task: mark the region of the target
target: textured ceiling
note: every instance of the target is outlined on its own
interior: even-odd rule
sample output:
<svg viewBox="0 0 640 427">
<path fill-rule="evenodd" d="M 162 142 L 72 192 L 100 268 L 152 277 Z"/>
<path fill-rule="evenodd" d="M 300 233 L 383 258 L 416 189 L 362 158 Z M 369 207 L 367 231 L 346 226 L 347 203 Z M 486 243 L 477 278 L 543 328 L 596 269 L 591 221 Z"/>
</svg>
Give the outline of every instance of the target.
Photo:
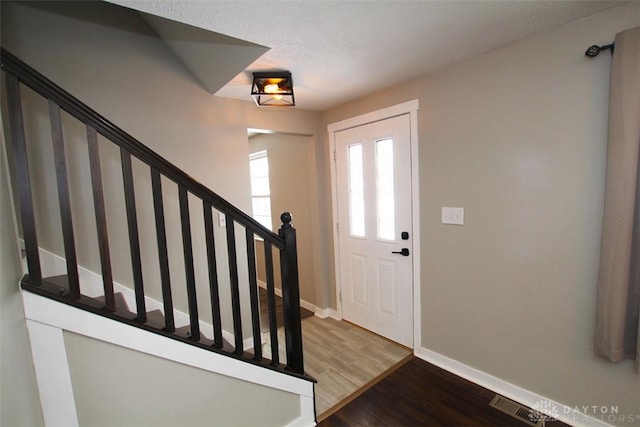
<svg viewBox="0 0 640 427">
<path fill-rule="evenodd" d="M 572 1 L 557 0 L 515 1 L 323 1 L 317 0 L 276 1 L 109 0 L 117 4 L 271 48 L 238 74 L 215 94 L 249 101 L 251 71 L 277 69 L 284 69 L 293 72 L 297 108 L 312 110 L 325 110 L 379 89 L 393 85 L 447 64 L 509 44 L 515 41 L 624 3 L 620 1 Z M 585 40 L 585 47 L 590 44 L 609 40 Z"/>
<path fill-rule="evenodd" d="M 210 92 L 215 93 L 235 77 L 239 70 L 243 70 L 270 49 L 265 47 L 210 31 L 153 15 L 144 13 L 139 13 L 143 18 L 156 32 Z"/>
</svg>

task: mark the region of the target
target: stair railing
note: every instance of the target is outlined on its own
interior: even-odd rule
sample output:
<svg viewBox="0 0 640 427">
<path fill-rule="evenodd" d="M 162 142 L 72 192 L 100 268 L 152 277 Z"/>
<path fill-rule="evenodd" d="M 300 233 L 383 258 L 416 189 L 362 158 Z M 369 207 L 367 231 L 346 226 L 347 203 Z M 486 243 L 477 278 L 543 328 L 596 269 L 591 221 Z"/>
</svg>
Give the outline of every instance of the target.
<svg viewBox="0 0 640 427">
<path fill-rule="evenodd" d="M 267 367 L 305 377 L 303 359 L 296 240 L 296 231 L 291 225 L 291 214 L 285 213 L 280 216 L 283 224 L 277 235 L 153 151 L 7 51 L 1 49 L 1 69 L 5 72 L 11 148 L 17 201 L 21 219 L 28 271 L 22 280 L 23 288 L 77 307 L 198 346 Z M 21 96 L 21 84 L 28 86 L 48 101 L 61 222 L 69 292 L 51 291 L 42 273 L 25 134 Z M 83 303 L 86 299 L 81 292 L 70 198 L 61 115 L 64 110 L 86 126 L 89 166 L 105 304 L 98 308 Z M 119 147 L 123 178 L 126 214 L 135 296 L 135 319 L 124 319 L 118 316 L 114 291 L 99 148 L 98 134 Z M 132 156 L 147 165 L 150 171 L 158 255 L 164 313 L 164 328 L 157 329 L 146 326 L 147 318 L 132 165 Z M 188 304 L 190 336 L 186 338 L 176 335 L 169 265 L 162 185 L 162 176 L 177 184 Z M 206 346 L 201 343 L 190 215 L 188 195 L 201 199 L 208 267 L 209 289 L 213 330 L 213 342 Z M 226 216 L 226 235 L 234 336 L 233 350 L 224 348 L 221 320 L 213 220 L 213 208 Z M 244 227 L 247 250 L 250 307 L 253 339 L 253 354 L 244 352 L 236 238 L 236 225 Z M 263 359 L 255 246 L 255 237 L 263 238 L 266 274 L 268 317 L 271 353 L 271 360 Z M 286 366 L 279 361 L 273 256 L 274 249 L 280 253 L 286 350 Z"/>
</svg>

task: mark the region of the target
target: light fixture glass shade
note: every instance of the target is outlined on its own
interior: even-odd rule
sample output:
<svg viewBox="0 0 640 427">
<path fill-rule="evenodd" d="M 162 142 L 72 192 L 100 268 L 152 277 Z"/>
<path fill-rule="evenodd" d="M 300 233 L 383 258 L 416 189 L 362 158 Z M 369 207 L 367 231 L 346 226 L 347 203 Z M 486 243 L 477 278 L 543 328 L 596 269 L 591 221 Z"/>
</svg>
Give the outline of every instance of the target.
<svg viewBox="0 0 640 427">
<path fill-rule="evenodd" d="M 253 72 L 253 82 L 251 95 L 258 106 L 295 106 L 292 77 L 290 72 L 285 72 L 280 71 L 276 72 Z"/>
</svg>

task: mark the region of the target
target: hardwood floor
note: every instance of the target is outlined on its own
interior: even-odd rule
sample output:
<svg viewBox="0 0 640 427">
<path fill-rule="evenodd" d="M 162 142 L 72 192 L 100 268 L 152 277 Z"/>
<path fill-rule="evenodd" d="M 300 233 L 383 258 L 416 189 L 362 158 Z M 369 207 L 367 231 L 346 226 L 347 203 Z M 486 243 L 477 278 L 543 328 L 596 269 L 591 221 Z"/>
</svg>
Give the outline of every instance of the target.
<svg viewBox="0 0 640 427">
<path fill-rule="evenodd" d="M 480 386 L 449 373 L 431 364 L 414 357 L 347 405 L 319 423 L 319 427 L 386 426 L 525 426 L 530 425 L 489 406 L 490 402 L 496 394 Z M 567 425 L 557 421 L 546 422 L 547 427 L 558 427 Z"/>
</svg>

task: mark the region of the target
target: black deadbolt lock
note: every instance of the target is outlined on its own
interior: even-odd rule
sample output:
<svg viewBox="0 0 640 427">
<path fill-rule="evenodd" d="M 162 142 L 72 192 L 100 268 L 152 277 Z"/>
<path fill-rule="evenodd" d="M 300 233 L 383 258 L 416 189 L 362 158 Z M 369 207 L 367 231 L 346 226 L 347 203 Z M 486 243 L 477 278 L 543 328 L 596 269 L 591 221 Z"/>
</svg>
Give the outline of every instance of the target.
<svg viewBox="0 0 640 427">
<path fill-rule="evenodd" d="M 401 239 L 404 240 L 408 240 L 409 238 L 409 233 L 405 231 L 403 232 L 401 232 Z"/>
</svg>

